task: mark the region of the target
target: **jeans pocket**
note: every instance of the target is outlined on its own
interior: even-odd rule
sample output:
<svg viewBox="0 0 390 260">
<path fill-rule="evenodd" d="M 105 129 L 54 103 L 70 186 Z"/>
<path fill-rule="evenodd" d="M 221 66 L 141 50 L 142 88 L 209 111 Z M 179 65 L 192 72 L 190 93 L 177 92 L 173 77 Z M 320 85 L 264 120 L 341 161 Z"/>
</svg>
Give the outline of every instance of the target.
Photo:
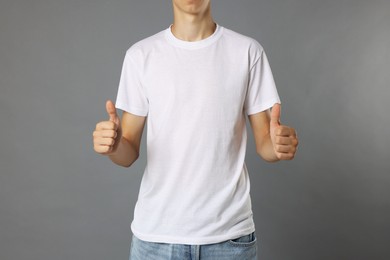
<svg viewBox="0 0 390 260">
<path fill-rule="evenodd" d="M 254 231 L 253 233 L 237 238 L 226 241 L 228 242 L 228 244 L 238 247 L 250 247 L 256 245 L 257 239 L 255 233 Z"/>
</svg>

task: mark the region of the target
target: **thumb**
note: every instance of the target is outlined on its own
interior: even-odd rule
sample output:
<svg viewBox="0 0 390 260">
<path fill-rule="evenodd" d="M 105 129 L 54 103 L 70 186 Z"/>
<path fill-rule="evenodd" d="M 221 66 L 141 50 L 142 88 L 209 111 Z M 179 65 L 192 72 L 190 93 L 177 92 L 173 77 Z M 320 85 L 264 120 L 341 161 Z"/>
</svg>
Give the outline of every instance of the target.
<svg viewBox="0 0 390 260">
<path fill-rule="evenodd" d="M 271 114 L 271 126 L 276 126 L 276 127 L 280 125 L 280 119 L 281 109 L 281 105 L 278 103 L 277 103 L 272 107 Z"/>
<path fill-rule="evenodd" d="M 108 119 L 111 121 L 115 123 L 117 122 L 117 116 L 116 109 L 112 101 L 111 100 L 107 100 L 106 103 L 106 110 L 110 118 Z"/>
</svg>

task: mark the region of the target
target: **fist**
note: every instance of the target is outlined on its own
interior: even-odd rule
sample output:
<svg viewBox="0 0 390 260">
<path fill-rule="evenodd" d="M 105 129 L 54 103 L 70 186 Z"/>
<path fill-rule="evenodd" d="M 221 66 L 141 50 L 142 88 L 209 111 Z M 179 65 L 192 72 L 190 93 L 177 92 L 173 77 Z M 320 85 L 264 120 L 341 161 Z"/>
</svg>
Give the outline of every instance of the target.
<svg viewBox="0 0 390 260">
<path fill-rule="evenodd" d="M 281 108 L 280 104 L 275 104 L 272 108 L 270 126 L 270 131 L 271 139 L 273 146 L 275 154 L 279 160 L 292 160 L 294 157 L 297 150 L 298 140 L 297 135 L 295 129 L 284 125 L 280 125 L 280 112 Z"/>
<path fill-rule="evenodd" d="M 120 120 L 116 112 L 116 109 L 114 105 L 111 100 L 107 100 L 106 105 L 106 110 L 109 117 L 109 121 L 102 121 L 96 124 L 96 128 L 93 133 L 93 137 L 94 149 L 97 153 L 105 155 L 109 155 L 115 152 L 117 148 L 122 135 L 121 126 Z"/>
</svg>

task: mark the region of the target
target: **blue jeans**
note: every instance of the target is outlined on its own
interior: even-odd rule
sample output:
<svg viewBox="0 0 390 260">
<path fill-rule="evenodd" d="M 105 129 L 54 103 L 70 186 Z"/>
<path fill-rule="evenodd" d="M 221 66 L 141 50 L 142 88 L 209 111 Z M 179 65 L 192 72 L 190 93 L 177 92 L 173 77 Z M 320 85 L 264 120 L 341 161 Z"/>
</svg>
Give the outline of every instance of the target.
<svg viewBox="0 0 390 260">
<path fill-rule="evenodd" d="M 219 243 L 202 245 L 196 245 L 174 244 L 149 242 L 141 240 L 133 235 L 131 244 L 129 260 L 257 260 L 257 239 L 254 231 L 253 233 L 235 239 L 224 241 Z"/>
</svg>

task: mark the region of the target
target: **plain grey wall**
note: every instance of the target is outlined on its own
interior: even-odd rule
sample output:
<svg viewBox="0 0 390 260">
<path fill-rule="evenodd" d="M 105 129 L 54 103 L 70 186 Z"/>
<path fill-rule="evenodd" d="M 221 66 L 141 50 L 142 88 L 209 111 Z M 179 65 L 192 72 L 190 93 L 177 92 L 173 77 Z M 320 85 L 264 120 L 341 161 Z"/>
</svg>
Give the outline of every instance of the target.
<svg viewBox="0 0 390 260">
<path fill-rule="evenodd" d="M 282 101 L 282 123 L 296 127 L 300 140 L 299 151 L 294 161 L 270 164 L 256 156 L 252 132 L 247 121 L 248 135 L 247 163 L 251 179 L 251 192 L 261 260 L 390 259 L 390 120 L 388 116 L 390 95 L 390 2 L 386 0 L 361 1 L 357 0 L 240 0 L 213 0 L 212 10 L 216 21 L 224 26 L 257 39 L 266 50 Z M 125 51 L 135 42 L 166 28 L 172 21 L 171 1 L 35 0 L 2 0 L 0 11 L 0 204 L 0 260 L 23 259 L 92 259 L 127 259 L 131 238 L 130 224 L 146 159 L 144 133 L 140 159 L 130 168 L 121 168 L 92 150 L 92 133 L 97 122 L 108 119 L 105 110 L 105 101 L 109 98 L 114 101 Z"/>
</svg>

